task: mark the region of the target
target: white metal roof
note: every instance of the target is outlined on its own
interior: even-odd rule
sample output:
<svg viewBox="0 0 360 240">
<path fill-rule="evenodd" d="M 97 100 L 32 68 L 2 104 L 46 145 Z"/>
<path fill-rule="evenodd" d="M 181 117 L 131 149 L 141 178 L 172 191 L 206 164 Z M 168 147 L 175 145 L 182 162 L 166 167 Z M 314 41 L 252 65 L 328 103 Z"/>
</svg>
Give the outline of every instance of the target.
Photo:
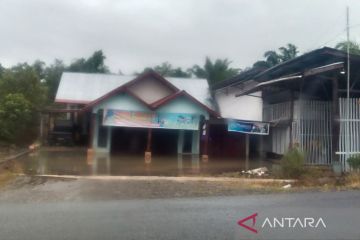
<svg viewBox="0 0 360 240">
<path fill-rule="evenodd" d="M 64 72 L 62 75 L 55 99 L 55 102 L 72 103 L 88 103 L 106 94 L 112 90 L 136 78 L 136 76 L 130 76 L 111 74 L 87 73 L 82 73 Z M 211 96 L 209 92 L 209 87 L 206 79 L 188 78 L 171 78 L 166 77 L 166 79 L 180 90 L 184 90 L 202 103 L 213 109 L 211 102 Z"/>
</svg>

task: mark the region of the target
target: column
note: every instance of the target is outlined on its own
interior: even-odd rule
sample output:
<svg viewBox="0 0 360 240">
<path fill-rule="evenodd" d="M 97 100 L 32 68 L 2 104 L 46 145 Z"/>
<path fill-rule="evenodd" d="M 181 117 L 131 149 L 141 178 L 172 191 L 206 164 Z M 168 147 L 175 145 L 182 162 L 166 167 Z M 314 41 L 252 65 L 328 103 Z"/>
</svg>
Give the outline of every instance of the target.
<svg viewBox="0 0 360 240">
<path fill-rule="evenodd" d="M 182 154 L 183 153 L 184 137 L 184 130 L 178 130 L 178 137 L 177 152 L 178 154 Z"/>
<path fill-rule="evenodd" d="M 150 128 L 148 128 L 147 140 L 147 144 L 145 154 L 145 163 L 151 163 L 151 151 L 152 135 L 152 129 Z"/>
<path fill-rule="evenodd" d="M 202 133 L 204 138 L 203 149 L 201 159 L 202 157 L 202 161 L 207 162 L 208 160 L 208 150 L 209 134 L 209 123 L 207 122 L 205 122 L 203 128 L 203 133 Z"/>
<path fill-rule="evenodd" d="M 93 156 L 89 156 L 90 153 L 91 155 L 94 151 L 94 149 L 97 145 L 97 135 L 96 137 L 97 131 L 96 132 L 97 125 L 97 115 L 93 113 L 91 113 L 90 118 L 90 127 L 89 136 L 88 147 L 88 157 L 92 157 Z"/>
<path fill-rule="evenodd" d="M 200 131 L 198 130 L 196 130 L 192 132 L 192 154 L 197 154 L 197 156 L 200 152 L 199 150 L 200 138 Z"/>
</svg>

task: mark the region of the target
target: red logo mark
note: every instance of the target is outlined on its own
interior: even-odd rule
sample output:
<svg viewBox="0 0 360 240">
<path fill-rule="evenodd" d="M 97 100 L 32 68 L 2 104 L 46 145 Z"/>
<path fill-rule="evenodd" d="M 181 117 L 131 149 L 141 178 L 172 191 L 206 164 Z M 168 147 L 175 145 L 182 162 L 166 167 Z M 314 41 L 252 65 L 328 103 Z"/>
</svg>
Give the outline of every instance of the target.
<svg viewBox="0 0 360 240">
<path fill-rule="evenodd" d="M 256 218 L 258 214 L 259 213 L 254 213 L 256 214 L 253 214 L 245 218 L 240 220 L 237 222 L 238 224 L 239 225 L 250 231 L 255 232 L 253 233 L 258 233 L 258 231 L 254 228 L 253 227 L 255 226 L 256 222 Z M 249 220 L 252 219 L 252 226 L 249 226 L 244 223 Z"/>
</svg>

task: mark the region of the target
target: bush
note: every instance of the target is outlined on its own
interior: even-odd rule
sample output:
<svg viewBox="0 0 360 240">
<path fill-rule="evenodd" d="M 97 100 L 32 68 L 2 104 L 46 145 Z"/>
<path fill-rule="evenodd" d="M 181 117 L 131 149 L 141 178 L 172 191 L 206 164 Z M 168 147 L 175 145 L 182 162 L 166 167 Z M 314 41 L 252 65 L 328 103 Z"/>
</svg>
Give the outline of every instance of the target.
<svg viewBox="0 0 360 240">
<path fill-rule="evenodd" d="M 354 155 L 348 158 L 347 161 L 351 168 L 355 170 L 356 170 L 360 169 L 360 154 L 356 154 L 358 155 Z"/>
<path fill-rule="evenodd" d="M 281 164 L 282 176 L 285 178 L 298 178 L 305 172 L 304 165 L 304 155 L 302 151 L 297 148 L 290 148 L 284 155 L 281 160 Z"/>
<path fill-rule="evenodd" d="M 28 128 L 31 121 L 31 105 L 29 101 L 25 99 L 23 95 L 18 93 L 13 94 L 7 94 L 4 99 L 0 100 L 0 140 L 4 140 L 10 143 L 14 143 L 15 141 L 20 139 L 26 137 L 26 131 Z"/>
</svg>

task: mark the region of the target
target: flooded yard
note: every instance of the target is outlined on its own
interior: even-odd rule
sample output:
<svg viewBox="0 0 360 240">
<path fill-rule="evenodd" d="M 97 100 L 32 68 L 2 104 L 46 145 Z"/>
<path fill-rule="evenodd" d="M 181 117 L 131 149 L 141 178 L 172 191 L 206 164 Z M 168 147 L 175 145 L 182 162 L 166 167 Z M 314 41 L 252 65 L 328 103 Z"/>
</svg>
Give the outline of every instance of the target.
<svg viewBox="0 0 360 240">
<path fill-rule="evenodd" d="M 179 156 L 153 156 L 151 163 L 145 163 L 143 155 L 105 154 L 95 154 L 91 156 L 87 155 L 86 149 L 72 148 L 44 148 L 20 159 L 19 164 L 25 174 L 32 175 L 78 175 L 82 176 L 99 175 L 126 176 L 194 176 L 196 175 L 205 176 L 217 175 L 232 172 L 240 171 L 245 169 L 245 160 L 241 159 L 215 159 L 211 158 L 206 162 L 202 162 L 200 158 L 189 155 Z M 249 164 L 249 168 L 270 165 L 268 163 L 257 160 L 250 160 Z"/>
</svg>

